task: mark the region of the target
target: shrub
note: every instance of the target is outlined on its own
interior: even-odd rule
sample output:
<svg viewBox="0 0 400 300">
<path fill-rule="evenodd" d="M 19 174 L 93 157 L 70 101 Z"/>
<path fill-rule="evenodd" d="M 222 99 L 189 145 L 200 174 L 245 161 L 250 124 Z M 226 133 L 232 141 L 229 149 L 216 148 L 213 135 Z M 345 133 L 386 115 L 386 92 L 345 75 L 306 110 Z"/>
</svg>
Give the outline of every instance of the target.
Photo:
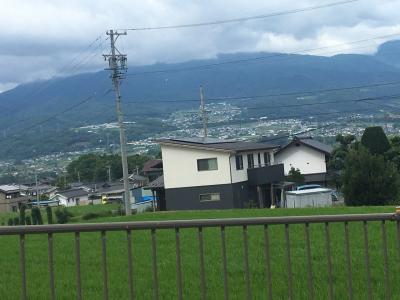
<svg viewBox="0 0 400 300">
<path fill-rule="evenodd" d="M 40 209 L 37 207 L 33 207 L 32 210 L 31 215 L 32 213 L 32 219 L 33 225 L 42 225 L 43 223 L 43 221 Z"/>
<path fill-rule="evenodd" d="M 400 179 L 396 169 L 392 163 L 385 161 L 383 155 L 372 155 L 365 147 L 361 147 L 357 150 L 351 150 L 346 158 L 345 168 L 342 175 L 343 181 L 343 192 L 346 205 L 356 206 L 367 205 L 386 205 L 397 199 L 399 190 L 399 185 Z"/>
<path fill-rule="evenodd" d="M 85 220 L 95 219 L 95 218 L 111 216 L 113 215 L 113 212 L 110 210 L 106 210 L 108 211 L 97 212 L 99 213 L 89 212 L 87 213 L 82 216 L 82 219 Z"/>
<path fill-rule="evenodd" d="M 85 214 L 82 217 L 83 220 L 88 220 L 100 217 L 101 216 L 97 213 L 90 212 Z"/>
<path fill-rule="evenodd" d="M 37 207 L 33 207 L 31 210 L 32 223 L 33 225 L 37 225 L 38 224 L 37 217 Z"/>
<path fill-rule="evenodd" d="M 25 224 L 28 225 L 32 225 L 31 217 L 30 216 L 26 216 L 25 219 Z"/>
<path fill-rule="evenodd" d="M 19 217 L 14 217 L 14 225 L 19 225 Z"/>
<path fill-rule="evenodd" d="M 26 206 L 25 204 L 21 204 L 20 209 L 19 224 L 24 225 L 25 225 L 25 214 Z"/>
<path fill-rule="evenodd" d="M 7 222 L 8 226 L 12 226 L 13 224 L 14 223 L 12 218 L 9 218 L 8 220 L 8 224 Z"/>
<path fill-rule="evenodd" d="M 48 224 L 53 224 L 53 219 L 52 208 L 49 206 L 46 207 L 46 212 L 47 216 Z"/>
<path fill-rule="evenodd" d="M 62 208 L 59 207 L 55 212 L 56 219 L 58 224 L 63 224 L 68 223 L 69 220 L 72 215 L 70 212 L 68 212 L 67 208 L 64 207 Z"/>
</svg>

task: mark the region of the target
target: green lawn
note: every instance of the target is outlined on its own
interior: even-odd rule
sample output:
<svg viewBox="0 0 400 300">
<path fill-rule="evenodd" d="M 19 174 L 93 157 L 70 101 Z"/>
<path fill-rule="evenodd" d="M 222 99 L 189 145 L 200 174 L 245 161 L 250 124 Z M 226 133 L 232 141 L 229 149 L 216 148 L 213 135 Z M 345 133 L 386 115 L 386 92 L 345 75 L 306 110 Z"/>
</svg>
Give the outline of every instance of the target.
<svg viewBox="0 0 400 300">
<path fill-rule="evenodd" d="M 126 217 L 115 217 L 99 218 L 91 221 L 102 222 L 212 218 L 331 214 L 394 212 L 394 207 L 360 207 L 356 208 L 337 207 L 316 209 L 278 209 L 274 210 L 260 209 L 213 211 L 193 211 L 148 213 Z M 30 235 L 26 237 L 28 299 L 49 299 L 49 283 L 47 259 L 47 236 Z M 100 233 L 81 233 L 81 250 L 83 297 L 87 299 L 100 299 L 102 295 L 101 248 Z M 107 251 L 110 299 L 128 299 L 127 270 L 127 253 L 126 234 L 121 232 L 109 232 L 107 236 Z M 57 299 L 71 299 L 76 297 L 75 288 L 75 264 L 73 234 L 56 234 L 54 238 L 55 248 L 55 278 Z M 176 278 L 175 232 L 171 230 L 159 230 L 157 234 L 158 275 L 160 288 L 160 299 L 177 299 Z M 139 299 L 152 299 L 152 284 L 151 241 L 150 230 L 132 232 L 132 239 L 135 288 Z M 16 299 L 20 297 L 19 248 L 19 238 L 2 236 L 0 240 L 0 291 L 1 299 Z M 207 299 L 223 299 L 223 276 L 220 235 L 219 229 L 209 228 L 204 229 Z M 181 229 L 181 245 L 184 291 L 184 299 L 199 299 L 199 263 L 197 229 Z M 226 228 L 230 299 L 245 299 L 245 279 L 243 257 L 243 236 L 240 228 Z M 274 299 L 288 299 L 285 238 L 283 225 L 270 226 L 272 282 Z M 249 227 L 249 248 L 252 290 L 254 299 L 265 299 L 267 294 L 264 267 L 264 246 L 263 227 Z M 294 291 L 294 299 L 307 299 L 307 282 L 306 251 L 303 225 L 291 225 L 290 230 Z M 326 299 L 328 295 L 326 251 L 323 225 L 310 224 L 311 236 L 312 265 L 314 275 L 315 299 Z M 349 224 L 353 275 L 354 299 L 365 299 L 367 291 L 364 258 L 364 246 L 362 223 Z M 334 299 L 347 298 L 347 290 L 343 224 L 331 224 L 331 248 L 333 267 Z M 374 299 L 385 299 L 382 240 L 380 223 L 369 223 L 369 252 L 371 263 L 372 284 Z M 390 277 L 393 298 L 400 294 L 400 259 L 397 248 L 396 225 L 388 222 L 387 229 Z M 80 221 L 82 214 L 93 210 L 116 209 L 105 205 L 73 208 L 74 221 Z"/>
</svg>

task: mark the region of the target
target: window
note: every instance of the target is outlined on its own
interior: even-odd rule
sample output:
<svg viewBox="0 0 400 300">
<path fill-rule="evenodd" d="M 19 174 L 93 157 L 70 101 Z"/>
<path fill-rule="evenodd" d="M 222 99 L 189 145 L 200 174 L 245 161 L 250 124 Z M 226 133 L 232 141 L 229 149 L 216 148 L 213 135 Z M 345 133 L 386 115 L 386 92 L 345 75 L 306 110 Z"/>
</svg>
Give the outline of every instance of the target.
<svg viewBox="0 0 400 300">
<path fill-rule="evenodd" d="M 268 152 L 264 152 L 264 164 L 266 165 L 270 165 L 270 153 Z"/>
<path fill-rule="evenodd" d="M 209 193 L 207 194 L 200 194 L 199 196 L 200 202 L 216 201 L 220 201 L 220 193 Z"/>
<path fill-rule="evenodd" d="M 6 197 L 6 199 L 11 199 L 13 197 L 9 194 L 7 194 Z"/>
<path fill-rule="evenodd" d="M 253 154 L 248 154 L 247 156 L 248 164 L 248 168 L 253 168 L 254 166 L 254 158 Z"/>
<path fill-rule="evenodd" d="M 236 162 L 236 170 L 243 170 L 243 156 L 241 155 L 237 155 L 235 156 Z"/>
<path fill-rule="evenodd" d="M 197 162 L 198 171 L 219 170 L 218 169 L 218 167 L 217 158 L 211 158 L 207 159 L 198 159 Z"/>
<path fill-rule="evenodd" d="M 258 153 L 257 155 L 258 161 L 257 159 L 258 165 L 260 168 L 261 166 L 261 153 Z"/>
</svg>

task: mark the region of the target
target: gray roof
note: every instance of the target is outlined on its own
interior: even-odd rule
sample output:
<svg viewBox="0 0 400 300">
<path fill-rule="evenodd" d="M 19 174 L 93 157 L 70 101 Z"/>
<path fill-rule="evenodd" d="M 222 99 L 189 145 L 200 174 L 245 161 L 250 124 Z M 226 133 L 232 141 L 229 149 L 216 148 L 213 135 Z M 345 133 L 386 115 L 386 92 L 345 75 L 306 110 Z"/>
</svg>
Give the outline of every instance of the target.
<svg viewBox="0 0 400 300">
<path fill-rule="evenodd" d="M 15 185 L 11 184 L 13 185 L 0 185 L 0 191 L 7 192 L 18 192 L 20 190 L 19 186 Z"/>
<path fill-rule="evenodd" d="M 311 138 L 312 137 L 294 137 L 292 141 L 285 145 L 280 149 L 279 148 L 278 153 L 280 152 L 289 146 L 296 143 L 300 143 L 307 146 L 324 153 L 328 155 L 332 154 L 333 148 L 329 145 L 327 145 Z"/>
<path fill-rule="evenodd" d="M 83 196 L 88 195 L 88 192 L 82 189 L 68 189 L 70 190 L 66 190 L 58 192 L 57 194 L 59 194 L 67 198 L 70 198 Z"/>
<path fill-rule="evenodd" d="M 277 146 L 272 144 L 267 143 L 263 143 L 242 141 L 224 140 L 211 138 L 191 138 L 187 139 L 162 139 L 157 142 L 164 144 L 168 144 L 179 145 L 189 147 L 202 148 L 210 150 L 222 151 L 231 152 L 240 152 L 256 150 L 261 150 L 277 148 Z"/>
<path fill-rule="evenodd" d="M 160 176 L 156 179 L 148 184 L 145 188 L 148 189 L 153 189 L 164 188 L 164 178 L 162 174 L 161 176 Z"/>
</svg>

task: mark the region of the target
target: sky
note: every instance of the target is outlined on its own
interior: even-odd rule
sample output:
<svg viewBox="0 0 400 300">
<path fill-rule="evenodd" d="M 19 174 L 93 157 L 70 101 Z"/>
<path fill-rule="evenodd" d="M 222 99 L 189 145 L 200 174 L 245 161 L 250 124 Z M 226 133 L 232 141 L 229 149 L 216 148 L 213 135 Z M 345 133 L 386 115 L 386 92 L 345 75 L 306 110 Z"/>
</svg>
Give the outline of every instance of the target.
<svg viewBox="0 0 400 300">
<path fill-rule="evenodd" d="M 216 0 L 107 0 L 34 0 L 0 0 L 0 24 L 1 32 L 0 55 L 0 92 L 13 88 L 19 84 L 73 74 L 100 70 L 107 66 L 101 55 L 108 53 L 110 45 L 105 33 L 109 29 L 119 29 L 163 26 L 214 21 L 268 14 L 332 3 L 341 0 L 268 0 L 232 0 L 228 1 Z M 135 66 L 159 63 L 167 63 L 215 57 L 220 53 L 251 52 L 295 52 L 307 49 L 326 47 L 330 48 L 309 53 L 317 55 L 333 55 L 341 53 L 350 53 L 373 54 L 379 45 L 387 40 L 400 38 L 400 21 L 398 14 L 400 7 L 400 0 L 359 0 L 347 4 L 237 23 L 180 29 L 136 31 L 128 31 L 126 36 L 120 36 L 117 45 L 120 51 L 128 55 L 128 68 L 133 71 Z M 352 44 L 347 43 L 380 36 L 399 35 Z"/>
</svg>

